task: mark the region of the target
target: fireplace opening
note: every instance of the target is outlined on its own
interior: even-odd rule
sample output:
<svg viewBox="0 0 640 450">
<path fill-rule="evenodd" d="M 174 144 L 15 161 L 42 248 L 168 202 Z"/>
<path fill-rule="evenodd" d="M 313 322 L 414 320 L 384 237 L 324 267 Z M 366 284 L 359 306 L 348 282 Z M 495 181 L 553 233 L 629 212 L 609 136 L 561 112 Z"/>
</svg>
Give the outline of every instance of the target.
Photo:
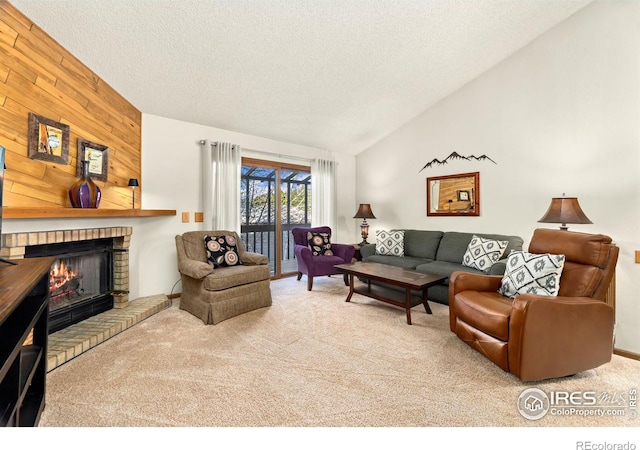
<svg viewBox="0 0 640 450">
<path fill-rule="evenodd" d="M 32 246 L 26 248 L 25 257 L 55 256 L 57 258 L 50 271 L 49 284 L 50 297 L 49 302 L 49 333 L 55 332 L 95 315 L 113 308 L 113 239 L 96 239 L 83 241 L 58 243 Z"/>
</svg>

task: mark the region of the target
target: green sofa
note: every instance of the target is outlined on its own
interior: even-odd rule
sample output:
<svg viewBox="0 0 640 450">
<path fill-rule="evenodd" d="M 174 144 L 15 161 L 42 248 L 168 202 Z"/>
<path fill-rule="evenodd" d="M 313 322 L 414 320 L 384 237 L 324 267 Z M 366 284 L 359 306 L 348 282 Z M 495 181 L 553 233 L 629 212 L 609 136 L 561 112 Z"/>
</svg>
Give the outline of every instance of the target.
<svg viewBox="0 0 640 450">
<path fill-rule="evenodd" d="M 462 271 L 480 274 L 503 275 L 506 268 L 506 259 L 510 252 L 522 250 L 524 241 L 522 237 L 496 234 L 416 230 L 404 229 L 404 253 L 403 257 L 376 254 L 376 244 L 366 244 L 360 247 L 360 251 L 363 261 L 386 264 L 427 273 L 449 276 L 455 271 Z M 474 234 L 483 238 L 508 241 L 508 245 L 501 260 L 492 265 L 489 271 L 485 272 L 462 265 L 463 257 Z M 429 300 L 448 305 L 448 279 L 442 284 L 428 288 L 428 296 Z M 384 285 L 385 284 L 371 281 L 372 284 Z M 391 286 L 387 286 L 392 289 L 398 289 Z M 417 291 L 415 295 L 421 295 Z"/>
</svg>

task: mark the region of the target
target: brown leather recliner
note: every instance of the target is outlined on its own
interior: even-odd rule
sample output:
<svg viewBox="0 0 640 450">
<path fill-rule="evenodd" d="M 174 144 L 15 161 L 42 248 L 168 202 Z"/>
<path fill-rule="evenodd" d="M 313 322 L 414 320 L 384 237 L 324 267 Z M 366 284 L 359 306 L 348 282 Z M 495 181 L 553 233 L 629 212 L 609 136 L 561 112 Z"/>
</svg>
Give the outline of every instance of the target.
<svg viewBox="0 0 640 450">
<path fill-rule="evenodd" d="M 529 294 L 517 295 L 513 300 L 497 292 L 501 285 L 502 277 L 455 272 L 451 275 L 449 287 L 450 329 L 461 339 L 504 370 L 512 373 L 524 381 L 534 381 L 571 375 L 597 367 L 610 361 L 613 350 L 614 309 L 604 301 L 615 271 L 619 250 L 609 236 L 548 229 L 536 229 L 529 245 L 529 253 L 565 254 L 566 258 L 560 279 L 558 296 L 544 296 Z"/>
</svg>

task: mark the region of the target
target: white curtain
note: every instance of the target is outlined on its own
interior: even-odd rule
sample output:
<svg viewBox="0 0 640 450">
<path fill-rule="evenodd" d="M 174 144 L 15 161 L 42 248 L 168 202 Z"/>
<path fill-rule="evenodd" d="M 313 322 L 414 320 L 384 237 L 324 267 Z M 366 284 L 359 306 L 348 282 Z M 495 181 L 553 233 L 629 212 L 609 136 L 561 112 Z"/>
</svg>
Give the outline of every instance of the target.
<svg viewBox="0 0 640 450">
<path fill-rule="evenodd" d="M 202 176 L 203 184 L 203 215 L 205 230 L 228 230 L 240 233 L 240 188 L 241 166 L 241 150 L 240 146 L 227 143 L 205 141 L 201 141 L 203 170 Z"/>
<path fill-rule="evenodd" d="M 311 222 L 312 226 L 330 226 L 334 235 L 337 231 L 337 194 L 335 186 L 336 184 L 336 163 L 333 161 L 316 159 L 311 162 L 311 185 L 312 207 Z"/>
</svg>

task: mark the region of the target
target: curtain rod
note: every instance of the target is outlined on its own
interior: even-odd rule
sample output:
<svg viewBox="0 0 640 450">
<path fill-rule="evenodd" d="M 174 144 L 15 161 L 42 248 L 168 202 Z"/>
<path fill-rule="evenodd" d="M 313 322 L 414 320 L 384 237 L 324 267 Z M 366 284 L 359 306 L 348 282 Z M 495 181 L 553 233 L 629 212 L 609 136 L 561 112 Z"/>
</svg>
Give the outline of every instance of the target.
<svg viewBox="0 0 640 450">
<path fill-rule="evenodd" d="M 240 148 L 242 149 L 251 152 L 270 156 L 275 157 L 284 158 L 302 161 L 307 162 L 312 162 L 315 158 L 306 158 L 297 156 L 277 154 L 269 152 L 257 150 L 246 148 Z M 200 140 L 200 144 L 203 145 L 206 143 L 206 140 Z M 213 143 L 214 141 L 210 141 Z"/>
<path fill-rule="evenodd" d="M 302 161 L 307 162 L 311 162 L 315 159 L 288 155 L 277 154 L 269 152 L 250 149 L 246 148 L 248 149 L 242 149 L 250 152 L 275 157 L 284 158 Z"/>
<path fill-rule="evenodd" d="M 263 151 L 246 148 L 241 147 L 241 150 L 245 150 L 249 152 L 270 156 L 275 157 L 290 159 L 297 160 L 305 162 L 310 163 L 319 158 L 308 158 L 290 155 L 279 154 Z M 200 143 L 202 145 L 206 144 L 206 140 L 201 140 Z M 337 165 L 339 163 L 335 161 L 335 159 L 330 159 Z"/>
</svg>

